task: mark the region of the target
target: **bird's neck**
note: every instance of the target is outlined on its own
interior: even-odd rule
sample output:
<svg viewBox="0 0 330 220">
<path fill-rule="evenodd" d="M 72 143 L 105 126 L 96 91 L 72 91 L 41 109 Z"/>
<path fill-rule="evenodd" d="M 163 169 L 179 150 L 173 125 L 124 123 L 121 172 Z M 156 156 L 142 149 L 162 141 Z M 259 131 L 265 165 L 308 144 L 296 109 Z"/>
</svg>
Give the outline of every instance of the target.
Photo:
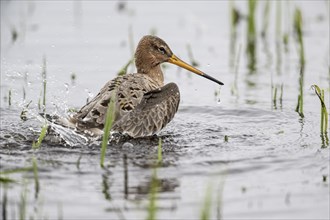
<svg viewBox="0 0 330 220">
<path fill-rule="evenodd" d="M 138 69 L 138 73 L 143 73 L 147 75 L 157 83 L 159 87 L 162 87 L 164 84 L 164 78 L 162 70 L 160 66 L 161 65 L 157 65 L 153 67 L 148 69 L 149 70 L 142 69 Z"/>
</svg>

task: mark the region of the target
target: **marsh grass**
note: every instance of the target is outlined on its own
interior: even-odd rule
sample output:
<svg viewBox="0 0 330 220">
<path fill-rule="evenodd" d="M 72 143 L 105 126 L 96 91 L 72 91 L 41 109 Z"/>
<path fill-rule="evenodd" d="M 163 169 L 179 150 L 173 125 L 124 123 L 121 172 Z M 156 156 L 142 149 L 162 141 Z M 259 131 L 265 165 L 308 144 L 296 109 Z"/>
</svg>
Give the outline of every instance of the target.
<svg viewBox="0 0 330 220">
<path fill-rule="evenodd" d="M 327 109 L 325 104 L 324 95 L 324 89 L 320 89 L 318 85 L 312 85 L 312 87 L 314 90 L 320 101 L 321 105 L 321 115 L 320 126 L 320 130 L 322 141 L 323 146 L 327 146 L 329 143 L 328 136 L 327 131 L 328 133 L 328 114 Z"/>
<path fill-rule="evenodd" d="M 103 169 L 104 167 L 104 161 L 107 147 L 109 139 L 111 127 L 115 118 L 115 105 L 117 89 L 116 90 L 116 87 L 112 93 L 108 106 L 106 117 L 105 125 L 104 126 L 102 142 L 101 149 L 101 154 L 100 165 Z"/>
<path fill-rule="evenodd" d="M 297 44 L 299 59 L 300 68 L 299 87 L 299 92 L 297 104 L 296 108 L 296 112 L 303 118 L 304 117 L 303 108 L 303 99 L 304 101 L 303 93 L 304 73 L 305 59 L 304 50 L 303 33 L 302 28 L 303 30 L 303 24 L 302 13 L 300 9 L 296 7 L 294 14 L 294 20 L 293 24 L 294 34 Z"/>
<path fill-rule="evenodd" d="M 283 104 L 283 82 L 280 87 L 280 98 L 279 96 L 280 107 L 282 110 Z"/>
<path fill-rule="evenodd" d="M 273 98 L 273 105 L 274 109 L 277 109 L 277 86 L 274 87 Z"/>
<path fill-rule="evenodd" d="M 162 140 L 163 139 L 159 138 L 158 147 L 158 155 L 157 164 L 160 165 L 161 165 L 163 160 L 162 155 Z"/>
<path fill-rule="evenodd" d="M 117 74 L 119 76 L 121 76 L 127 74 L 128 67 L 132 64 L 133 64 L 133 59 L 130 59 L 119 71 Z"/>
<path fill-rule="evenodd" d="M 241 16 L 240 17 L 240 12 L 235 8 L 234 1 L 229 1 L 230 19 L 230 39 L 229 62 L 230 67 L 234 67 L 235 57 L 236 46 L 237 36 L 237 29 Z"/>
<path fill-rule="evenodd" d="M 282 55 L 282 17 L 282 6 L 281 1 L 276 1 L 276 22 L 275 26 L 276 40 L 276 70 L 277 74 L 279 74 L 281 73 Z"/>
<path fill-rule="evenodd" d="M 234 70 L 234 81 L 233 85 L 231 89 L 231 94 L 236 96 L 237 98 L 239 97 L 238 86 L 238 72 L 240 60 L 241 52 L 241 45 L 240 43 L 237 54 L 235 61 Z"/>
<path fill-rule="evenodd" d="M 301 118 L 304 118 L 303 107 L 303 100 L 304 102 L 303 94 L 303 90 L 304 74 L 304 66 L 301 66 L 299 80 L 299 92 L 297 104 L 296 108 L 296 112 L 300 115 Z"/>
<path fill-rule="evenodd" d="M 302 13 L 300 9 L 298 8 L 296 8 L 294 14 L 294 24 L 293 22 L 294 35 L 296 39 L 297 42 L 298 52 L 300 60 L 300 64 L 302 67 L 305 63 L 304 47 L 303 36 L 303 24 Z"/>
<path fill-rule="evenodd" d="M 249 0 L 248 2 L 248 6 L 247 35 L 247 46 L 246 53 L 247 51 L 247 56 L 248 62 L 247 60 L 248 66 L 248 70 L 249 68 L 250 73 L 254 73 L 256 69 L 256 40 L 257 42 L 256 35 L 255 15 L 255 14 L 257 3 L 257 1 L 255 0 Z"/>
<path fill-rule="evenodd" d="M 46 65 L 47 65 L 46 57 L 44 55 L 43 59 L 42 74 L 43 94 L 42 92 L 43 96 L 42 101 L 43 106 L 43 110 L 45 113 L 46 105 L 46 97 L 47 81 L 47 70 L 46 72 L 47 67 Z"/>
<path fill-rule="evenodd" d="M 283 99 L 283 82 L 280 86 L 278 85 L 273 86 L 272 84 L 272 103 L 273 103 L 272 107 L 275 109 L 277 109 L 278 108 L 277 101 L 279 101 L 280 108 L 282 109 Z"/>
<path fill-rule="evenodd" d="M 39 136 L 37 142 L 34 142 L 33 140 L 32 147 L 34 149 L 38 149 L 40 147 L 43 140 L 47 133 L 48 126 L 46 123 L 42 128 Z"/>
</svg>

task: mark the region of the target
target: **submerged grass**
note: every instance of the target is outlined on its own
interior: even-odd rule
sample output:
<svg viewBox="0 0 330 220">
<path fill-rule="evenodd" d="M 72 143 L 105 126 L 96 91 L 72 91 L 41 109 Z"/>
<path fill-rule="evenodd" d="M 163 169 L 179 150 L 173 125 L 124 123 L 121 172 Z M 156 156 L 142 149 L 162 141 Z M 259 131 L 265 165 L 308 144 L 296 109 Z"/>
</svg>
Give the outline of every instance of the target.
<svg viewBox="0 0 330 220">
<path fill-rule="evenodd" d="M 324 95 L 324 89 L 320 89 L 318 85 L 312 85 L 312 87 L 314 90 L 320 101 L 321 105 L 321 116 L 320 129 L 322 141 L 324 146 L 327 146 L 329 143 L 327 131 L 328 131 L 328 114 L 327 109 L 325 104 Z"/>
<path fill-rule="evenodd" d="M 115 110 L 114 112 L 115 104 L 115 96 L 117 89 L 115 89 L 112 94 L 109 102 L 106 116 L 106 120 L 103 132 L 103 136 L 101 148 L 101 155 L 100 164 L 103 169 L 104 167 L 104 161 L 107 147 L 109 139 L 111 127 L 115 118 Z"/>
</svg>

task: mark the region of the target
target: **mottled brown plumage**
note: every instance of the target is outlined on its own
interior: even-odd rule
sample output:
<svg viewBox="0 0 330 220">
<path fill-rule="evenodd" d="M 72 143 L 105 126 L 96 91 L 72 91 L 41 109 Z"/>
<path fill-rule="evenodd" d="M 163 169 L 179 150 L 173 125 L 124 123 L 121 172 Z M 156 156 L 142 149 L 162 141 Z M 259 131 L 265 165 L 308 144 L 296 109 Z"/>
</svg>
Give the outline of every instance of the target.
<svg viewBox="0 0 330 220">
<path fill-rule="evenodd" d="M 135 62 L 137 69 L 137 73 L 120 76 L 106 83 L 98 94 L 75 114 L 60 122 L 62 124 L 93 136 L 101 135 L 105 122 L 108 105 L 112 97 L 115 97 L 115 119 L 111 131 L 126 134 L 134 138 L 152 135 L 158 132 L 172 120 L 178 108 L 180 99 L 179 89 L 176 84 L 172 83 L 164 85 L 164 79 L 160 64 L 166 62 L 170 62 L 218 83 L 222 85 L 222 83 L 189 65 L 185 63 L 175 56 L 167 44 L 160 38 L 153 36 L 144 36 L 140 41 L 137 47 L 135 55 Z"/>
</svg>

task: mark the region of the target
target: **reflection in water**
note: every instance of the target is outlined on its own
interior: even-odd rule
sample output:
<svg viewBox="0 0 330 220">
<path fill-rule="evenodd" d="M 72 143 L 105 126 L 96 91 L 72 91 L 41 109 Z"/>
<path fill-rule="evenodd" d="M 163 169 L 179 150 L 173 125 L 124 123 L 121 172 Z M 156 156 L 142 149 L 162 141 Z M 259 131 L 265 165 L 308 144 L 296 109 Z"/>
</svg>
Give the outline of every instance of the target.
<svg viewBox="0 0 330 220">
<path fill-rule="evenodd" d="M 127 160 L 127 156 L 125 153 L 123 156 L 124 172 L 124 198 L 127 199 L 128 199 L 128 175 Z"/>
<path fill-rule="evenodd" d="M 104 196 L 105 199 L 109 201 L 111 200 L 111 196 L 109 190 L 110 186 L 109 188 L 109 175 L 108 173 L 104 173 L 103 175 L 102 173 L 102 192 Z"/>
</svg>

